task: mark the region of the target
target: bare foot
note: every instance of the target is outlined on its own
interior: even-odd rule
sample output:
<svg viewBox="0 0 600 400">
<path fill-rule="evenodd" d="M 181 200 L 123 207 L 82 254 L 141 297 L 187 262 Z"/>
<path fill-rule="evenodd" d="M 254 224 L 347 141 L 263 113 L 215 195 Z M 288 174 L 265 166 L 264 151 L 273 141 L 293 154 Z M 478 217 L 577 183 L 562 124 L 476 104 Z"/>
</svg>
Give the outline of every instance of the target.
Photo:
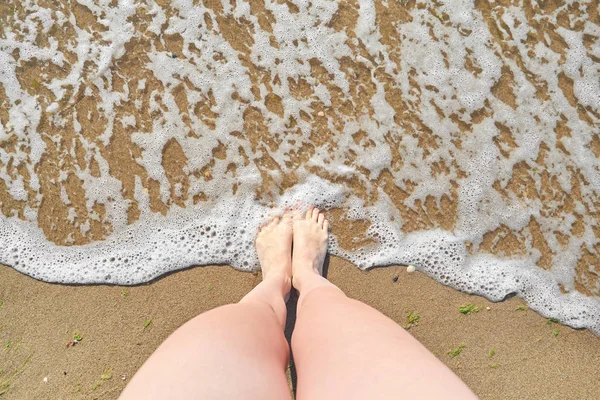
<svg viewBox="0 0 600 400">
<path fill-rule="evenodd" d="M 291 270 L 292 224 L 292 216 L 287 212 L 282 218 L 276 217 L 260 230 L 255 240 L 255 244 L 262 271 L 263 280 L 274 278 L 283 278 L 288 285 L 291 280 Z"/>
<path fill-rule="evenodd" d="M 293 238 L 294 246 L 293 251 L 292 270 L 294 282 L 294 287 L 298 288 L 299 279 L 305 274 L 310 273 L 322 274 L 322 269 L 327 250 L 328 230 L 329 224 L 324 215 L 316 208 L 310 207 L 304 218 L 301 217 L 294 220 L 293 229 Z"/>
</svg>

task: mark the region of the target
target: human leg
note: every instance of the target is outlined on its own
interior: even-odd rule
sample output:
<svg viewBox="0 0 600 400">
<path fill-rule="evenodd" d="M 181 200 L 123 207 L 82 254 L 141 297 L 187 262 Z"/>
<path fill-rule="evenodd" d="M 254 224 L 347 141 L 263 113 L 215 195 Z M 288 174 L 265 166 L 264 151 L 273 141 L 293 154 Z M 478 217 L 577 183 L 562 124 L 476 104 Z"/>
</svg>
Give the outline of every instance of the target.
<svg viewBox="0 0 600 400">
<path fill-rule="evenodd" d="M 263 272 L 263 281 L 238 303 L 224 306 L 205 312 L 186 323 L 165 340 L 140 369 L 121 395 L 122 400 L 135 399 L 289 399 L 290 395 L 285 372 L 289 359 L 289 347 L 283 333 L 286 316 L 285 296 L 291 288 L 291 248 L 292 230 L 290 217 L 286 215 L 280 222 L 277 217 L 257 235 L 256 245 Z"/>
<path fill-rule="evenodd" d="M 298 377 L 297 399 L 389 399 L 405 398 L 416 399 L 472 399 L 477 398 L 461 380 L 413 337 L 393 321 L 374 309 L 358 301 L 348 298 L 341 290 L 321 276 L 320 271 L 326 250 L 328 223 L 317 210 L 309 210 L 307 217 L 294 223 L 293 285 L 300 292 L 295 329 L 292 339 L 292 350 Z"/>
</svg>

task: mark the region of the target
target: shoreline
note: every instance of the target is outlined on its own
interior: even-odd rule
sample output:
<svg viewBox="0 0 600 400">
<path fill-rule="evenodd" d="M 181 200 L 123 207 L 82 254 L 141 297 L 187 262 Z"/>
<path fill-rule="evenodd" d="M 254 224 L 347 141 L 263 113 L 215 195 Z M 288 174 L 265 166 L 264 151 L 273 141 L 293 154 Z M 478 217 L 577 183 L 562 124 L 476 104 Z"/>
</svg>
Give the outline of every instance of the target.
<svg viewBox="0 0 600 400">
<path fill-rule="evenodd" d="M 181 324 L 200 313 L 221 305 L 238 301 L 261 280 L 260 273 L 239 272 L 228 266 L 211 266 L 192 268 L 170 274 L 150 283 L 131 287 L 96 285 L 68 286 L 37 281 L 5 266 L 0 266 L 0 298 L 4 303 L 0 310 L 0 341 L 7 355 L 0 368 L 20 371 L 11 380 L 3 399 L 40 398 L 115 399 L 135 372 L 158 345 Z M 331 256 L 327 277 L 348 295 L 374 307 L 404 327 L 409 326 L 408 313 L 419 314 L 419 322 L 407 329 L 456 373 L 483 399 L 596 398 L 599 389 L 592 379 L 600 359 L 600 340 L 587 330 L 577 330 L 551 322 L 526 307 L 521 299 L 515 296 L 495 304 L 479 296 L 462 293 L 438 283 L 419 272 L 407 273 L 405 267 L 391 266 L 362 271 L 347 261 Z M 465 316 L 458 308 L 469 304 L 480 309 Z M 66 347 L 76 332 L 82 339 L 77 345 Z M 561 382 L 548 386 L 547 382 Z M 461 352 L 451 357 L 460 348 Z"/>
</svg>

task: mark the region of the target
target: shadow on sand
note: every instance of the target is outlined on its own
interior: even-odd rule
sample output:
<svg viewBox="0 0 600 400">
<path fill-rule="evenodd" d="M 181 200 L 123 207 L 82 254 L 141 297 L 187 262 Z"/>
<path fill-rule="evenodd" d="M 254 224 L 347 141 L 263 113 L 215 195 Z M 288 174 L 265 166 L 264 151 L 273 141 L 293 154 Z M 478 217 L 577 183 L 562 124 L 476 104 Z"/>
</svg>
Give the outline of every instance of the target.
<svg viewBox="0 0 600 400">
<path fill-rule="evenodd" d="M 287 314 L 286 325 L 284 333 L 287 340 L 290 345 L 290 372 L 293 394 L 296 395 L 297 387 L 297 373 L 291 348 L 292 334 L 295 326 L 298 297 L 298 292 L 292 288 L 287 304 Z M 327 253 L 323 267 L 323 276 L 327 278 L 330 259 L 329 253 Z"/>
</svg>

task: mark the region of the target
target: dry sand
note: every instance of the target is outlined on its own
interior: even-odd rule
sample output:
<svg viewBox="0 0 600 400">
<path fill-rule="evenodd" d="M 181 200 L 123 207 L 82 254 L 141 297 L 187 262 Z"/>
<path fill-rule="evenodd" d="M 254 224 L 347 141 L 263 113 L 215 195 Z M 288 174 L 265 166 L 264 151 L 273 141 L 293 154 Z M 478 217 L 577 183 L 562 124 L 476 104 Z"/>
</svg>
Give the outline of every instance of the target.
<svg viewBox="0 0 600 400">
<path fill-rule="evenodd" d="M 63 286 L 36 281 L 9 268 L 0 266 L 0 298 L 4 303 L 0 310 L 0 370 L 4 376 L 19 371 L 8 383 L 3 399 L 115 399 L 147 357 L 176 328 L 199 313 L 224 304 L 237 301 L 261 280 L 260 274 L 238 272 L 229 267 L 200 267 L 178 272 L 146 285 L 125 288 L 113 286 Z M 515 297 L 500 303 L 492 303 L 481 297 L 464 294 L 439 284 L 419 272 L 408 274 L 403 267 L 378 268 L 364 273 L 343 259 L 331 258 L 327 276 L 348 294 L 376 308 L 403 326 L 407 324 L 407 312 L 416 312 L 421 316 L 418 325 L 408 330 L 463 379 L 483 399 L 600 399 L 600 380 L 596 369 L 600 363 L 600 340 L 589 332 L 551 323 L 531 310 L 516 310 L 524 301 Z M 459 313 L 458 308 L 467 302 L 483 307 L 480 311 L 466 316 Z M 462 344 L 466 345 L 460 355 L 452 359 L 446 353 Z M 74 347 L 66 347 L 76 331 L 84 339 Z M 496 353 L 491 359 L 488 352 L 493 348 Z M 0 382 L 0 393 L 5 389 Z"/>
</svg>

